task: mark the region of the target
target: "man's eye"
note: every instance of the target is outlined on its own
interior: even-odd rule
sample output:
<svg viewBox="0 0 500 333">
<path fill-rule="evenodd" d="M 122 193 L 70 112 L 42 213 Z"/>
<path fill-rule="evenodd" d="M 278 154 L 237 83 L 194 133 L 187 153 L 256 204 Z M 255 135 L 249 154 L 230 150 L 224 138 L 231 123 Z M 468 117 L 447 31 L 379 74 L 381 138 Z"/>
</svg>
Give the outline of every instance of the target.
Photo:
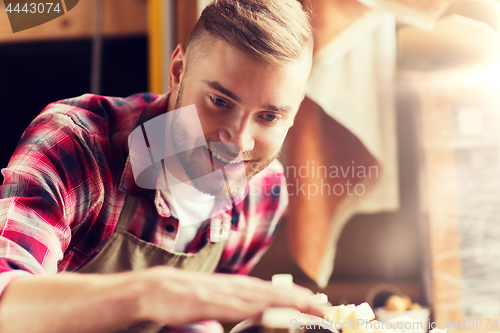
<svg viewBox="0 0 500 333">
<path fill-rule="evenodd" d="M 280 118 L 275 115 L 271 114 L 265 114 L 262 116 L 266 121 L 271 122 L 275 122 L 279 120 Z"/>
<path fill-rule="evenodd" d="M 213 96 L 210 96 L 211 99 L 213 103 L 217 105 L 218 106 L 219 106 L 223 107 L 228 105 L 224 100 Z"/>
</svg>

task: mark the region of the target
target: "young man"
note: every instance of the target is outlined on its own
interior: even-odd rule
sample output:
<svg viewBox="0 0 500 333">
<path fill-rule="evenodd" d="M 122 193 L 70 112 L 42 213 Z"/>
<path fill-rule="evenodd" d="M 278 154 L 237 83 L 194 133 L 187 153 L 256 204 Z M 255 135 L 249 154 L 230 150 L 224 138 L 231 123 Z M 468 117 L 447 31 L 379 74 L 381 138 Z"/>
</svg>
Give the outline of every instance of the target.
<svg viewBox="0 0 500 333">
<path fill-rule="evenodd" d="M 7 168 L 3 170 L 5 181 L 0 190 L 0 332 L 143 332 L 174 331 L 220 331 L 220 327 L 209 321 L 183 326 L 201 320 L 238 321 L 258 314 L 270 306 L 291 307 L 320 316 L 323 310 L 309 301 L 310 291 L 297 286 L 290 288 L 273 287 L 267 282 L 237 274 L 246 274 L 268 247 L 287 204 L 286 187 L 280 165 L 275 159 L 301 103 L 312 60 L 312 36 L 307 18 L 296 0 L 218 0 L 205 9 L 185 48 L 178 46 L 171 59 L 168 93 L 162 96 L 139 94 L 124 99 L 87 95 L 50 104 L 26 130 Z M 176 154 L 156 158 L 151 128 L 159 123 L 166 148 L 173 149 Z M 144 161 L 141 156 L 151 156 L 151 171 L 140 166 Z M 180 190 L 175 193 L 172 179 L 179 181 Z M 221 202 L 231 203 L 215 213 Z M 140 184 L 157 183 L 156 189 Z"/>
</svg>

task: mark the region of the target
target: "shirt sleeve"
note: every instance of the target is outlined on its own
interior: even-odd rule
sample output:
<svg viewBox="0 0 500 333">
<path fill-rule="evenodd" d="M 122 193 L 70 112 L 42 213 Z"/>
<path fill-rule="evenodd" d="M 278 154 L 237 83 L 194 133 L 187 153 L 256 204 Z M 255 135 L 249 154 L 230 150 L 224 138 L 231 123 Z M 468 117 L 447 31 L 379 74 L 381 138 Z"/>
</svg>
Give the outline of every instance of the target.
<svg viewBox="0 0 500 333">
<path fill-rule="evenodd" d="M 16 267 L 12 267 L 5 258 L 1 258 L 0 261 L 0 298 L 5 289 L 11 282 L 20 277 L 33 275 L 25 270 L 16 269 Z"/>
<path fill-rule="evenodd" d="M 84 135 L 82 129 L 77 127 L 69 116 L 61 113 L 50 113 L 45 116 L 39 116 L 25 131 L 11 159 L 7 168 L 3 169 L 4 183 L 0 188 L 0 295 L 13 279 L 31 274 L 46 274 L 57 273 L 57 262 L 62 259 L 71 239 L 71 227 L 93 212 L 91 205 L 96 202 L 100 191 L 91 191 L 91 184 L 99 183 L 99 175 L 97 163 L 90 149 L 92 137 Z M 56 105 L 52 108 L 70 107 Z"/>
</svg>

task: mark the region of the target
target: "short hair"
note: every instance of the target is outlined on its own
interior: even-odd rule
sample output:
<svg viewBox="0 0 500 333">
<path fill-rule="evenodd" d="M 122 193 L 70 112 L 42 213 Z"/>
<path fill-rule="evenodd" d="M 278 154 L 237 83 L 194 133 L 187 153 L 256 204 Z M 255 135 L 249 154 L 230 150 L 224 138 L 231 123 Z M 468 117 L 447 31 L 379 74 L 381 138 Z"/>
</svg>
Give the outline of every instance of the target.
<svg viewBox="0 0 500 333">
<path fill-rule="evenodd" d="M 203 35 L 207 33 L 215 37 L 220 38 L 237 48 L 267 63 L 278 64 L 301 59 L 312 54 L 313 37 L 309 19 L 298 0 L 215 0 L 204 9 L 189 38 L 186 45 L 186 52 L 189 58 L 191 49 L 201 52 L 195 45 L 203 42 Z"/>
</svg>

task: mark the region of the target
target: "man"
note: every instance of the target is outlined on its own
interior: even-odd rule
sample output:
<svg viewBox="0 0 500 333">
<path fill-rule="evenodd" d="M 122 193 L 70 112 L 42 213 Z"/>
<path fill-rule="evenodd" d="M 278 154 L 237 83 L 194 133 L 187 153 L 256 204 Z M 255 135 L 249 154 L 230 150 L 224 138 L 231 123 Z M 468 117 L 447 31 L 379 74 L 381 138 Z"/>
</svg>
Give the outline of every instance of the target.
<svg viewBox="0 0 500 333">
<path fill-rule="evenodd" d="M 290 288 L 272 287 L 270 283 L 239 275 L 209 273 L 246 274 L 268 247 L 287 202 L 282 170 L 275 159 L 303 98 L 306 81 L 311 67 L 312 41 L 309 23 L 296 0 L 217 0 L 205 9 L 185 48 L 178 46 L 172 56 L 169 75 L 169 93 L 165 95 L 137 94 L 124 99 L 87 95 L 50 104 L 25 131 L 7 168 L 3 170 L 4 180 L 0 193 L 0 332 L 109 332 L 121 329 L 128 332 L 156 332 L 166 325 L 165 331 L 220 331 L 220 327 L 206 321 L 186 327 L 180 326 L 202 320 L 237 321 L 257 315 L 270 306 L 291 307 L 320 316 L 323 311 L 309 300 L 310 292 L 297 286 Z M 177 153 L 161 160 L 154 158 L 156 139 L 152 140 L 149 128 L 157 123 L 164 127 L 165 146 Z M 139 169 L 142 152 L 158 162 L 149 169 Z M 223 169 L 222 176 L 207 182 L 197 180 Z M 171 179 L 179 181 L 181 195 L 177 196 Z M 157 189 L 142 185 L 144 180 L 158 183 Z M 228 197 L 231 205 L 213 213 Z M 213 169 L 207 171 L 201 165 L 208 160 Z M 164 122 L 172 114 L 172 123 Z M 201 127 L 202 134 L 191 129 Z M 241 180 L 241 169 L 247 177 Z"/>
</svg>

